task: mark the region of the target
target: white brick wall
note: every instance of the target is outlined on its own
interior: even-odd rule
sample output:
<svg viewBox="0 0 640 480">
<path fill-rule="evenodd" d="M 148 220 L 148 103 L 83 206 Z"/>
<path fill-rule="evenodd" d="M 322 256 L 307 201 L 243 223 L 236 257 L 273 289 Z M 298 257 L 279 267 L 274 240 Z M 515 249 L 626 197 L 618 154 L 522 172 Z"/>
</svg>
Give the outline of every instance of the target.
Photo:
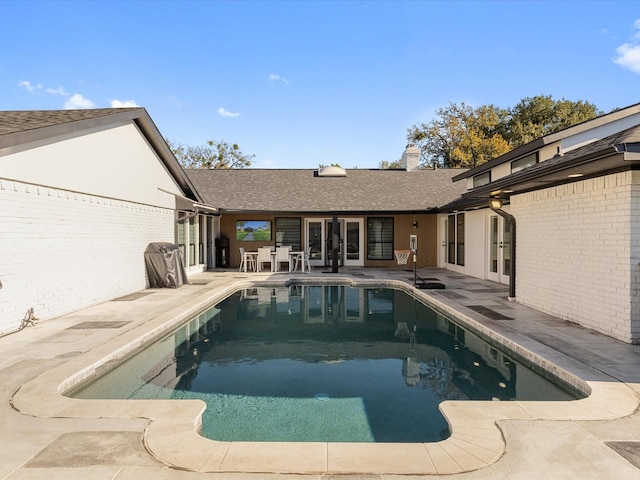
<svg viewBox="0 0 640 480">
<path fill-rule="evenodd" d="M 511 212 L 517 220 L 517 276 L 516 295 L 519 302 L 625 341 L 637 343 L 640 339 L 638 300 L 640 249 L 640 172 L 624 172 L 511 197 Z"/>
<path fill-rule="evenodd" d="M 17 329 L 28 308 L 33 307 L 40 320 L 50 318 L 143 289 L 147 286 L 144 258 L 144 250 L 150 242 L 161 241 L 174 242 L 174 214 L 173 210 L 0 179 L 0 280 L 4 286 L 0 290 L 0 334 Z"/>
</svg>

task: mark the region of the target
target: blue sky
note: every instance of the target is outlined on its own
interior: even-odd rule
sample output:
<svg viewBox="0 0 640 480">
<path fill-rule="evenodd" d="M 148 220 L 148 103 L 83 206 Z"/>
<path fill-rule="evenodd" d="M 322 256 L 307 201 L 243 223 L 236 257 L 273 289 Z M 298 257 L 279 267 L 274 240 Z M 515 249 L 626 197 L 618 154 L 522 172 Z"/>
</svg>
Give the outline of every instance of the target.
<svg viewBox="0 0 640 480">
<path fill-rule="evenodd" d="M 0 109 L 7 110 L 94 108 L 135 105 L 145 107 L 164 136 L 180 144 L 200 145 L 211 139 L 237 143 L 245 153 L 255 155 L 253 168 L 311 168 L 335 162 L 346 168 L 376 168 L 381 161 L 399 160 L 406 143 L 406 130 L 417 122 L 429 122 L 438 108 L 446 107 L 449 102 L 510 107 L 523 98 L 538 95 L 589 101 L 605 112 L 640 102 L 640 1 L 497 1 L 493 2 L 383 1 L 180 1 L 46 2 L 0 1 Z"/>
</svg>

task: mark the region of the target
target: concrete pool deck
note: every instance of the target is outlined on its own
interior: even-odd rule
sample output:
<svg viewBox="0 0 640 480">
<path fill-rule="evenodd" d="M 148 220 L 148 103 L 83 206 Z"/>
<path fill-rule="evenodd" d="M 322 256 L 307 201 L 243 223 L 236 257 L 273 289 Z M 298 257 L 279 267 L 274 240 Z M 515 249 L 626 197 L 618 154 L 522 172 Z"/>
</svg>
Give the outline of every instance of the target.
<svg viewBox="0 0 640 480">
<path fill-rule="evenodd" d="M 507 287 L 438 269 L 419 270 L 422 278 L 436 278 L 446 286 L 446 290 L 415 290 L 416 295 L 427 297 L 441 309 L 472 323 L 481 334 L 506 340 L 510 347 L 533 359 L 543 356 L 547 367 L 561 372 L 564 379 L 577 384 L 585 382 L 593 392 L 588 398 L 570 402 L 444 402 L 441 407 L 451 426 L 452 436 L 443 442 L 421 444 L 277 443 L 215 442 L 196 435 L 197 419 L 204 406 L 199 401 L 79 400 L 61 396 L 58 392 L 97 370 L 105 361 L 114 360 L 196 312 L 205 304 L 252 282 L 282 282 L 289 278 L 327 283 L 340 279 L 358 282 L 400 282 L 411 289 L 412 274 L 404 270 L 341 268 L 339 274 L 313 273 L 244 273 L 228 270 L 192 275 L 190 284 L 177 289 L 151 289 L 53 319 L 0 338 L 0 426 L 0 478 L 15 479 L 63 478 L 68 479 L 214 479 L 267 478 L 359 479 L 440 478 L 457 479 L 542 478 L 567 479 L 640 478 L 640 347 L 625 344 L 507 300 Z"/>
</svg>

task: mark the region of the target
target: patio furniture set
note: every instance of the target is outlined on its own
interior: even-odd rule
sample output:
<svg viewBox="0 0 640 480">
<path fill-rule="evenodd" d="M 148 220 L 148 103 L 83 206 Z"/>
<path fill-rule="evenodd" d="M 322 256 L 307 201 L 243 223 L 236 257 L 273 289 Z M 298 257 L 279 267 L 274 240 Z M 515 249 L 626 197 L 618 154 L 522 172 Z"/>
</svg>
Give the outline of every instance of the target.
<svg viewBox="0 0 640 480">
<path fill-rule="evenodd" d="M 293 251 L 290 246 L 272 247 L 268 246 L 266 247 L 261 247 L 256 251 L 248 251 L 240 246 L 241 261 L 239 271 L 252 271 L 259 272 L 263 271 L 265 264 L 269 264 L 269 271 L 274 272 L 281 271 L 282 264 L 286 265 L 288 273 L 298 270 L 299 267 L 301 271 L 311 271 L 311 267 L 309 263 L 309 256 L 307 252 L 303 251 Z"/>
</svg>

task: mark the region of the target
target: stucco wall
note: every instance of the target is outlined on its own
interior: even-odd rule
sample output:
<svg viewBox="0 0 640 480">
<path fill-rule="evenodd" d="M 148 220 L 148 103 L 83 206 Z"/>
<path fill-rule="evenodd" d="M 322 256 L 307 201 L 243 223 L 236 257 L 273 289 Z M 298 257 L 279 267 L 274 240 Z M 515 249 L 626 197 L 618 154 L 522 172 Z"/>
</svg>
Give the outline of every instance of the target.
<svg viewBox="0 0 640 480">
<path fill-rule="evenodd" d="M 638 311 L 638 296 L 640 249 L 640 211 L 637 203 L 640 198 L 640 172 L 623 172 L 511 197 L 511 212 L 517 220 L 517 280 L 516 295 L 519 302 L 567 320 L 604 333 L 624 341 L 637 343 L 640 339 Z"/>
<path fill-rule="evenodd" d="M 418 252 L 417 263 L 419 267 L 436 267 L 438 251 L 437 244 L 437 216 L 430 214 L 417 214 L 393 215 L 379 214 L 371 217 L 394 217 L 394 249 L 409 249 L 410 235 L 414 234 L 418 236 Z M 269 220 L 275 223 L 275 217 L 286 217 L 299 216 L 293 213 L 286 215 L 246 214 L 225 214 L 220 217 L 220 235 L 229 238 L 230 250 L 230 268 L 237 268 L 240 263 L 239 247 L 243 247 L 248 250 L 255 251 L 259 247 L 276 244 L 274 240 L 262 242 L 239 242 L 235 240 L 236 220 Z M 388 260 L 367 260 L 367 215 L 340 215 L 339 219 L 363 219 L 363 267 L 399 267 L 395 258 Z M 311 216 L 299 215 L 301 219 L 301 224 L 303 239 L 306 232 L 304 232 L 304 219 L 324 220 L 331 217 L 324 215 Z M 410 258 L 406 268 L 412 268 L 412 258 Z M 417 222 L 417 228 L 413 229 L 413 222 Z"/>
<path fill-rule="evenodd" d="M 147 284 L 144 262 L 144 250 L 151 241 L 174 241 L 174 214 L 173 210 L 0 179 L 0 198 L 2 226 L 0 234 L 0 334 L 17 329 L 28 308 L 33 307 L 39 319 L 46 319 L 146 288 Z"/>
<path fill-rule="evenodd" d="M 174 196 L 161 190 L 177 194 L 183 193 L 135 125 L 130 123 L 119 126 L 103 127 L 24 145 L 20 151 L 7 155 L 0 149 L 0 177 L 25 182 L 146 204 L 171 208 L 175 205 Z"/>
</svg>

